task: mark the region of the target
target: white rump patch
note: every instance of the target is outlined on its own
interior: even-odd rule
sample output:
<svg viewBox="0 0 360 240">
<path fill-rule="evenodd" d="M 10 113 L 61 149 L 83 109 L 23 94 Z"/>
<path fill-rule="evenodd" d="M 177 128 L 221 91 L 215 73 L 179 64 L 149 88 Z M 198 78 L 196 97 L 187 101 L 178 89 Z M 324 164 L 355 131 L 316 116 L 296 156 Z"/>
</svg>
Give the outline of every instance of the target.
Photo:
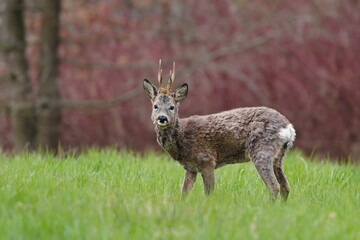
<svg viewBox="0 0 360 240">
<path fill-rule="evenodd" d="M 294 142 L 296 135 L 295 129 L 294 129 L 292 124 L 288 124 L 285 128 L 280 129 L 279 135 L 281 139 L 282 139 L 286 142 L 289 142 L 290 146 Z"/>
</svg>

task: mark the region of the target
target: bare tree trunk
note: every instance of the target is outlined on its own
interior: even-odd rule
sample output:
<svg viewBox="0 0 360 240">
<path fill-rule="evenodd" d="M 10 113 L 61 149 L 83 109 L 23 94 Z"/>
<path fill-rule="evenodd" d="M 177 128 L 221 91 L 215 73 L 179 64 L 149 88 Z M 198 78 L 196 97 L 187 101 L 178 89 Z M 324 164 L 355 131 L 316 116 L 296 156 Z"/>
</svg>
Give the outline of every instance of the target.
<svg viewBox="0 0 360 240">
<path fill-rule="evenodd" d="M 61 0 L 40 0 L 41 8 L 43 13 L 40 49 L 40 55 L 38 64 L 39 74 L 39 88 L 38 95 L 34 96 L 28 72 L 28 64 L 25 53 L 26 49 L 25 29 L 24 22 L 25 7 L 24 0 L 5 0 L 2 17 L 2 21 L 0 27 L 4 28 L 0 30 L 1 34 L 0 50 L 3 51 L 9 71 L 10 89 L 11 97 L 5 106 L 0 106 L 0 110 L 10 110 L 13 136 L 14 136 L 14 150 L 18 151 L 43 147 L 54 152 L 57 151 L 59 142 L 61 117 L 61 108 L 90 109 L 94 108 L 99 109 L 116 106 L 133 98 L 143 91 L 138 89 L 129 92 L 118 98 L 100 101 L 73 101 L 61 100 L 59 91 L 58 80 L 58 63 L 59 61 L 57 53 L 60 40 L 59 35 L 59 31 Z"/>
<path fill-rule="evenodd" d="M 40 85 L 38 94 L 37 107 L 36 111 L 37 115 L 37 138 L 36 140 L 38 147 L 46 147 L 50 150 L 56 151 L 59 141 L 59 133 L 61 117 L 61 113 L 58 102 L 60 97 L 58 83 L 58 58 L 57 54 L 59 43 L 59 19 L 61 0 L 42 0 L 43 20 L 41 38 L 41 46 L 39 64 L 39 69 L 40 77 L 39 79 Z"/>
<path fill-rule="evenodd" d="M 33 140 L 36 133 L 35 114 L 33 102 L 32 89 L 30 83 L 28 72 L 28 67 L 25 55 L 26 44 L 25 37 L 25 32 L 23 15 L 24 9 L 24 4 L 23 0 L 6 0 L 5 6 L 5 10 L 3 14 L 4 24 L 3 39 L 3 50 L 10 74 L 11 85 L 10 89 L 11 93 L 11 99 L 9 105 L 11 116 L 12 129 L 14 137 L 15 149 L 16 151 L 23 150 L 27 148 L 34 148 L 34 142 Z"/>
</svg>

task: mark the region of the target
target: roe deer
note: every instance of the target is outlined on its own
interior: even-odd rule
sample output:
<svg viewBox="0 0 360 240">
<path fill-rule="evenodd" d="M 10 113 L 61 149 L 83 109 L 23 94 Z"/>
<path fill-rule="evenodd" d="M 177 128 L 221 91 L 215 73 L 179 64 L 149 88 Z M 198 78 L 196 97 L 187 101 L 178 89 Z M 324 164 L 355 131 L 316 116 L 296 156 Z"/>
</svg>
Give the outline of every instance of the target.
<svg viewBox="0 0 360 240">
<path fill-rule="evenodd" d="M 275 110 L 265 107 L 255 107 L 239 108 L 214 114 L 202 116 L 194 116 L 180 119 L 178 115 L 179 104 L 187 95 L 189 86 L 185 83 L 171 93 L 171 89 L 175 75 L 175 62 L 166 86 L 162 86 L 162 72 L 160 59 L 158 75 L 159 89 L 146 79 L 144 79 L 143 86 L 145 93 L 151 100 L 153 108 L 151 118 L 154 124 L 157 135 L 157 142 L 186 170 L 182 190 L 183 198 L 190 192 L 196 179 L 197 173 L 201 173 L 204 185 L 204 189 L 206 196 L 214 190 L 215 181 L 214 170 L 228 164 L 252 161 L 270 193 L 270 199 L 274 201 L 279 193 L 285 201 L 290 191 L 290 187 L 283 170 L 283 161 L 286 151 L 292 146 L 296 136 L 294 128 L 285 117 Z"/>
</svg>

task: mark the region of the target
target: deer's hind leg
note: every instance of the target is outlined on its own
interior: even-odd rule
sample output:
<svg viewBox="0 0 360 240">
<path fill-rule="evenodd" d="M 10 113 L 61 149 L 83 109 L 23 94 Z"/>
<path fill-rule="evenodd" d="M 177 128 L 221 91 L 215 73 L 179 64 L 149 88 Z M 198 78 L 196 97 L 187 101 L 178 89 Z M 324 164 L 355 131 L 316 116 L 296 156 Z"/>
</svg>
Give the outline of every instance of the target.
<svg viewBox="0 0 360 240">
<path fill-rule="evenodd" d="M 258 172 L 265 184 L 269 191 L 271 201 L 275 201 L 280 191 L 280 185 L 274 171 L 273 165 L 275 157 L 275 153 L 276 152 L 271 149 L 262 149 L 258 151 L 256 150 L 252 151 L 250 154 L 251 159 L 255 166 Z"/>
<path fill-rule="evenodd" d="M 204 185 L 204 192 L 206 195 L 210 195 L 214 190 L 215 186 L 215 182 L 214 167 L 207 167 L 201 171 L 202 176 Z"/>
<path fill-rule="evenodd" d="M 280 185 L 280 194 L 284 201 L 286 201 L 290 192 L 290 186 L 284 173 L 283 169 L 283 165 L 284 157 L 286 150 L 285 148 L 282 148 L 275 158 L 273 166 L 274 172 L 278 181 Z"/>
</svg>

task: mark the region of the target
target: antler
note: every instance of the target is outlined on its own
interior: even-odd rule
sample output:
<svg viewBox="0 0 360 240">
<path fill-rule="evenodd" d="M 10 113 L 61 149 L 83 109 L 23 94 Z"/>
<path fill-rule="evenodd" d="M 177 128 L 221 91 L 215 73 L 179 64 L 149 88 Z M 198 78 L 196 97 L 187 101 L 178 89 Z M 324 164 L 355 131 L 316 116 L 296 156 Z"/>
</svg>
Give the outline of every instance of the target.
<svg viewBox="0 0 360 240">
<path fill-rule="evenodd" d="M 167 85 L 167 89 L 170 93 L 171 89 L 175 76 L 175 62 L 173 62 L 173 68 L 172 72 L 170 69 L 170 73 L 169 80 Z"/>
<path fill-rule="evenodd" d="M 158 75 L 159 87 L 162 87 L 162 74 L 161 63 L 161 59 L 159 60 L 159 64 Z"/>
</svg>

